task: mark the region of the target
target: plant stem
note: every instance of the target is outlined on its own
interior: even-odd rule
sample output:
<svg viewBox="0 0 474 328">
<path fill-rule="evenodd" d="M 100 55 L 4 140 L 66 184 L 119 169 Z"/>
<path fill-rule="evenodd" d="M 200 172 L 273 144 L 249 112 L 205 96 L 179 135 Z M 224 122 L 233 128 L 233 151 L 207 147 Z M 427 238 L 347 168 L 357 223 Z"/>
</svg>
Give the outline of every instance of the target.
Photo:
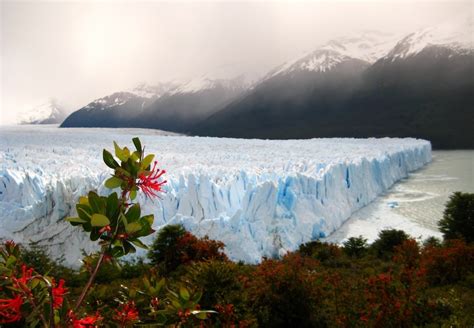
<svg viewBox="0 0 474 328">
<path fill-rule="evenodd" d="M 38 275 L 33 277 L 30 279 L 34 279 L 35 278 L 43 280 L 46 284 L 47 286 L 50 299 L 50 303 L 49 320 L 49 326 L 50 328 L 54 328 L 54 303 L 53 290 L 53 286 L 49 280 L 44 277 L 40 275 Z"/>
<path fill-rule="evenodd" d="M 78 309 L 81 305 L 84 299 L 94 280 L 98 272 L 99 268 L 103 261 L 105 254 L 105 249 L 106 251 L 105 247 L 104 249 L 101 253 L 98 260 L 93 272 L 92 273 L 79 298 L 76 303 L 75 308 L 76 312 Z"/>
<path fill-rule="evenodd" d="M 44 316 L 41 312 L 41 311 L 36 304 L 34 296 L 30 290 L 26 290 L 22 287 L 20 286 L 21 289 L 26 296 L 30 301 L 30 302 L 33 307 L 34 311 L 38 312 L 39 315 L 41 320 L 43 323 L 44 327 L 47 327 L 48 325 L 48 324 Z"/>
</svg>

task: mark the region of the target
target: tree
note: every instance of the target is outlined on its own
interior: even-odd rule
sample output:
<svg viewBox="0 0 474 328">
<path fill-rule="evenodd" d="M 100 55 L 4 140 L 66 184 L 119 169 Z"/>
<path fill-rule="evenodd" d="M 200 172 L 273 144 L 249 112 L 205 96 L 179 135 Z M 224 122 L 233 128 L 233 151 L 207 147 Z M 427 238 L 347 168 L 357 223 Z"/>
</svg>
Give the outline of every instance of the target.
<svg viewBox="0 0 474 328">
<path fill-rule="evenodd" d="M 361 236 L 357 237 L 351 237 L 346 241 L 343 244 L 343 248 L 345 253 L 350 256 L 353 257 L 360 257 L 364 254 L 368 247 L 367 240 Z"/>
<path fill-rule="evenodd" d="M 409 238 L 408 236 L 403 230 L 390 229 L 386 230 L 383 230 L 379 233 L 378 238 L 372 245 L 372 249 L 376 252 L 377 256 L 382 257 L 389 257 L 394 253 L 395 247 L 400 245 Z"/>
<path fill-rule="evenodd" d="M 177 253 L 177 246 L 179 239 L 187 233 L 185 229 L 182 225 L 176 224 L 178 225 L 167 225 L 160 230 L 157 237 L 154 241 L 148 253 L 148 257 L 153 265 L 160 266 L 161 271 L 168 272 L 172 271 L 180 265 L 180 257 Z"/>
<path fill-rule="evenodd" d="M 465 240 L 466 242 L 470 243 L 474 241 L 474 193 L 469 193 L 455 192 L 450 198 L 444 211 L 443 219 L 440 220 L 438 224 L 440 230 L 443 234 L 445 239 L 455 239 L 460 238 Z"/>
</svg>

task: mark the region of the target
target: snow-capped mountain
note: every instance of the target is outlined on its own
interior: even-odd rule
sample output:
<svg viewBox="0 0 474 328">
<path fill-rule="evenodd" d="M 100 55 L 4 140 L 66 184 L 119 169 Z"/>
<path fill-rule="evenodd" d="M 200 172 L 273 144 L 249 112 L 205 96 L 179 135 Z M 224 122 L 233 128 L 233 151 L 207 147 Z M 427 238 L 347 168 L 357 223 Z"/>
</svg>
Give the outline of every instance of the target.
<svg viewBox="0 0 474 328">
<path fill-rule="evenodd" d="M 144 110 L 144 114 L 138 117 L 135 124 L 141 127 L 154 128 L 183 133 L 187 133 L 196 123 L 201 121 L 222 108 L 232 101 L 240 96 L 248 89 L 249 85 L 242 76 L 231 79 L 216 79 L 205 76 L 187 81 L 181 84 L 162 97 L 156 100 Z"/>
<path fill-rule="evenodd" d="M 289 138 L 395 136 L 416 136 L 431 140 L 435 147 L 452 148 L 474 148 L 474 122 L 472 89 L 474 91 L 474 55 L 473 48 L 474 32 L 472 18 L 421 30 L 401 37 L 396 37 L 380 33 L 363 33 L 358 37 L 350 37 L 333 40 L 311 52 L 277 67 L 243 97 L 225 107 L 197 125 L 192 132 L 199 135 L 211 136 L 284 139 Z"/>
<path fill-rule="evenodd" d="M 386 60 L 392 60 L 403 59 L 417 55 L 427 48 L 432 47 L 446 48 L 452 50 L 455 54 L 464 55 L 472 53 L 474 48 L 474 21 L 473 17 L 469 17 L 456 22 L 445 23 L 435 27 L 426 28 L 408 35 L 399 41 L 395 46 L 383 59 Z"/>
<path fill-rule="evenodd" d="M 338 38 L 330 41 L 309 53 L 289 61 L 278 67 L 269 73 L 265 79 L 268 79 L 275 76 L 288 74 L 300 71 L 320 72 L 324 72 L 345 61 L 356 59 L 372 64 L 377 60 L 388 53 L 398 40 L 396 36 L 380 32 L 372 31 L 366 31 L 361 34 Z"/>
<path fill-rule="evenodd" d="M 186 132 L 190 124 L 205 118 L 216 110 L 226 105 L 228 101 L 241 94 L 248 86 L 243 77 L 239 77 L 232 79 L 216 79 L 203 76 L 192 80 L 164 82 L 154 86 L 142 84 L 130 90 L 115 93 L 94 101 L 70 115 L 61 126 L 66 127 L 132 127 L 155 128 L 178 132 Z"/>
<path fill-rule="evenodd" d="M 138 99 L 142 100 L 142 104 L 141 108 L 145 107 L 148 104 L 166 94 L 177 87 L 177 85 L 173 83 L 163 83 L 153 86 L 143 83 L 129 90 L 118 92 L 112 94 L 95 100 L 83 108 L 89 111 L 94 110 L 103 110 L 122 106 L 132 101 L 136 101 Z"/>
<path fill-rule="evenodd" d="M 62 122 L 67 115 L 67 112 L 64 106 L 60 104 L 58 100 L 52 98 L 38 106 L 35 107 L 28 111 L 21 114 L 19 122 L 21 124 L 58 124 Z"/>
</svg>

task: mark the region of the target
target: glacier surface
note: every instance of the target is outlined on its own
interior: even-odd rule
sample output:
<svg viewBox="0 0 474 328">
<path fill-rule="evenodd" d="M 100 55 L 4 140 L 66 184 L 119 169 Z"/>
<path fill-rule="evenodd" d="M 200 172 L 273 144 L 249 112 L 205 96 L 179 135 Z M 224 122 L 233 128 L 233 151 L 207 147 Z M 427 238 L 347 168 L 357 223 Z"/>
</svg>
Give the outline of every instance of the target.
<svg viewBox="0 0 474 328">
<path fill-rule="evenodd" d="M 176 136 L 153 130 L 129 129 L 95 129 L 87 128 L 59 129 L 55 126 L 2 127 L 0 134 L 0 238 L 48 245 L 52 256 L 66 255 L 66 264 L 78 266 L 82 248 L 87 252 L 93 251 L 95 246 L 87 240 L 87 236 L 62 219 L 74 214 L 74 203 L 91 188 L 103 194 L 111 192 L 102 185 L 111 172 L 103 163 L 101 156 L 103 148 L 112 149 L 112 141 L 131 146 L 131 137 L 139 135 L 148 152 L 156 153 L 160 168 L 166 169 L 168 183 L 162 199 L 152 201 L 140 195 L 144 213 L 154 213 L 157 230 L 165 224 L 180 223 L 195 234 L 221 240 L 226 244 L 226 252 L 233 259 L 253 263 L 258 262 L 262 256 L 276 256 L 297 248 L 301 243 L 329 236 L 345 223 L 351 214 L 367 205 L 410 172 L 421 167 L 431 161 L 431 144 L 427 141 L 409 138 L 357 139 L 260 140 Z"/>
</svg>

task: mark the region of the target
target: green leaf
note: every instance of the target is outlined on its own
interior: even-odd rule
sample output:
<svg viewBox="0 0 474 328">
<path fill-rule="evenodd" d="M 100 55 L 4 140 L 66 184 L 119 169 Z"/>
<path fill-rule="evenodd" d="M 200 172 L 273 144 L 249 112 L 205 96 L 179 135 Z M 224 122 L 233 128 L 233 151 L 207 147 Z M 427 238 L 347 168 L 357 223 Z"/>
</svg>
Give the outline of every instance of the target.
<svg viewBox="0 0 474 328">
<path fill-rule="evenodd" d="M 132 222 L 132 223 L 126 225 L 125 228 L 126 232 L 129 234 L 131 234 L 141 230 L 142 229 L 142 225 L 140 223 L 136 222 Z"/>
<path fill-rule="evenodd" d="M 149 279 L 146 277 L 145 277 L 141 280 L 143 281 L 143 284 L 147 290 L 148 289 L 151 287 Z"/>
<path fill-rule="evenodd" d="M 143 220 L 149 223 L 150 226 L 152 226 L 154 221 L 154 215 L 152 214 L 144 216 L 140 219 Z"/>
<path fill-rule="evenodd" d="M 114 189 L 120 187 L 123 181 L 123 180 L 114 176 L 113 176 L 105 181 L 105 186 L 110 189 Z"/>
<path fill-rule="evenodd" d="M 137 203 L 130 207 L 126 214 L 125 214 L 129 222 L 133 222 L 138 220 L 140 217 L 141 210 L 140 209 L 140 205 Z"/>
<path fill-rule="evenodd" d="M 130 240 L 130 242 L 131 242 L 136 246 L 140 248 L 147 249 L 148 249 L 150 248 L 138 239 L 133 239 L 135 240 Z"/>
<path fill-rule="evenodd" d="M 136 198 L 137 194 L 137 188 L 135 186 L 131 189 L 130 194 L 130 199 L 133 200 Z"/>
<path fill-rule="evenodd" d="M 114 147 L 116 156 L 123 162 L 126 162 L 128 159 L 130 155 L 130 151 L 126 147 L 123 149 L 122 150 L 114 140 Z"/>
<path fill-rule="evenodd" d="M 136 248 L 130 243 L 127 241 L 123 241 L 124 253 L 126 254 L 130 253 L 134 253 L 136 252 Z"/>
<path fill-rule="evenodd" d="M 73 223 L 85 223 L 89 222 L 78 217 L 68 217 L 64 219 L 67 221 Z"/>
<path fill-rule="evenodd" d="M 141 157 L 140 153 L 139 153 L 137 151 L 133 152 L 130 156 L 130 157 L 133 161 L 138 162 L 140 159 L 140 155 Z"/>
<path fill-rule="evenodd" d="M 115 160 L 110 152 L 105 149 L 103 151 L 103 160 L 105 164 L 109 167 L 113 169 L 117 168 L 119 165 Z"/>
<path fill-rule="evenodd" d="M 132 140 L 134 144 L 137 151 L 138 152 L 141 154 L 142 150 L 142 146 L 139 138 L 138 137 L 134 137 Z"/>
<path fill-rule="evenodd" d="M 94 241 L 98 240 L 101 234 L 99 234 L 99 229 L 97 228 L 95 228 L 91 230 L 90 237 L 91 240 Z"/>
<path fill-rule="evenodd" d="M 114 222 L 116 219 L 116 213 L 119 205 L 118 204 L 118 198 L 117 193 L 114 192 L 107 197 L 107 202 L 106 211 L 107 217 L 111 218 Z"/>
<path fill-rule="evenodd" d="M 90 191 L 88 195 L 89 202 L 93 211 L 93 212 L 97 213 L 100 212 L 101 208 L 101 204 L 100 197 L 95 192 L 91 191 Z"/>
<path fill-rule="evenodd" d="M 33 279 L 31 280 L 30 289 L 34 289 L 37 285 L 38 286 L 41 281 L 40 279 Z"/>
<path fill-rule="evenodd" d="M 196 310 L 191 312 L 195 317 L 201 320 L 203 320 L 207 319 L 208 315 L 209 314 L 214 313 L 218 313 L 214 311 L 210 311 Z"/>
<path fill-rule="evenodd" d="M 85 196 L 81 196 L 79 199 L 79 204 L 84 205 L 90 205 L 89 202 L 88 198 Z"/>
<path fill-rule="evenodd" d="M 184 287 L 180 287 L 179 292 L 180 295 L 182 299 L 186 300 L 187 302 L 190 298 L 190 295 L 188 290 Z"/>
<path fill-rule="evenodd" d="M 116 258 L 120 257 L 124 255 L 125 255 L 124 248 L 121 246 L 116 246 L 112 248 L 111 255 Z"/>
<path fill-rule="evenodd" d="M 76 206 L 77 212 L 80 218 L 85 221 L 89 221 L 91 217 L 90 208 L 90 207 L 85 205 L 77 204 Z"/>
<path fill-rule="evenodd" d="M 124 225 L 124 226 L 128 225 L 128 221 L 125 215 L 121 212 L 120 215 L 119 214 L 121 220 L 123 221 Z"/>
<path fill-rule="evenodd" d="M 145 169 L 150 165 L 153 160 L 155 156 L 154 154 L 150 154 L 146 156 L 143 160 L 141 164 L 141 168 L 144 169 Z"/>
<path fill-rule="evenodd" d="M 91 225 L 95 227 L 102 227 L 106 226 L 110 224 L 110 220 L 104 215 L 100 214 L 95 213 L 97 214 L 93 214 L 91 220 Z"/>
<path fill-rule="evenodd" d="M 7 260 L 5 266 L 8 267 L 12 266 L 13 264 L 17 262 L 17 258 L 13 255 L 10 255 Z"/>
<path fill-rule="evenodd" d="M 115 170 L 119 173 L 124 175 L 128 177 L 131 177 L 131 174 L 126 170 L 120 167 L 119 167 Z"/>
</svg>

